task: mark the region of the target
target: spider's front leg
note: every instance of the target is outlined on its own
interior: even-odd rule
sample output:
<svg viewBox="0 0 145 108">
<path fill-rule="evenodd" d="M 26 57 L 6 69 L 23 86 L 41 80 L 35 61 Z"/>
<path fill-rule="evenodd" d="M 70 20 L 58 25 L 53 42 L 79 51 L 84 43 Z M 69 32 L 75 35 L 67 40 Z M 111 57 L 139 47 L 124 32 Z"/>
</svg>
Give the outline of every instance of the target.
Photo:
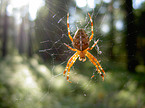
<svg viewBox="0 0 145 108">
<path fill-rule="evenodd" d="M 67 65 L 63 73 L 63 76 L 65 76 L 65 74 L 69 66 L 69 65 L 72 61 L 76 55 L 76 53 L 68 60 Z"/>
<path fill-rule="evenodd" d="M 67 81 L 71 83 L 72 83 L 69 79 L 70 69 L 73 65 L 77 59 L 78 58 L 78 54 L 76 52 L 76 55 L 70 64 L 68 68 L 67 77 Z"/>
<path fill-rule="evenodd" d="M 95 58 L 92 54 L 88 52 L 88 55 L 93 58 L 93 59 L 98 65 L 100 69 L 104 74 L 106 76 L 105 72 L 98 61 L 97 58 Z"/>
<path fill-rule="evenodd" d="M 78 57 L 77 51 L 72 57 L 68 60 L 67 65 L 63 73 L 63 75 L 64 77 L 67 70 L 68 69 L 67 77 L 67 81 L 71 83 L 71 81 L 69 81 L 69 77 L 70 69 L 75 62 Z"/>
<path fill-rule="evenodd" d="M 91 57 L 88 53 L 90 52 L 87 52 L 86 56 L 88 57 L 90 61 L 96 68 L 96 69 L 98 72 L 102 77 L 102 78 L 104 82 L 104 76 L 101 72 L 98 66 L 94 60 L 95 57 Z M 91 78 L 93 78 L 95 76 L 93 75 Z"/>
</svg>

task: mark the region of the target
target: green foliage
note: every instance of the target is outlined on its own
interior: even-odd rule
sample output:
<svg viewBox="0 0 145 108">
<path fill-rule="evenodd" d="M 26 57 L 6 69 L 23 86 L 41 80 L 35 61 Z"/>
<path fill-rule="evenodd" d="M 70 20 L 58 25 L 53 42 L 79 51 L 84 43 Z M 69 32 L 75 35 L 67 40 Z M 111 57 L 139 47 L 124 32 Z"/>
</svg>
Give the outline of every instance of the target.
<svg viewBox="0 0 145 108">
<path fill-rule="evenodd" d="M 3 60 L 1 60 L 0 71 L 0 107 L 3 108 L 71 108 L 69 107 L 76 108 L 85 108 L 92 107 L 96 108 L 97 107 L 102 108 L 111 107 L 124 108 L 133 107 L 131 108 L 139 107 L 137 108 L 145 107 L 145 96 L 144 91 L 145 93 L 144 87 L 137 82 L 144 77 L 137 74 L 133 75 L 129 73 L 121 67 L 114 66 L 113 70 L 108 70 L 106 73 L 105 81 L 103 82 L 100 76 L 95 73 L 95 77 L 92 79 L 90 78 L 92 74 L 93 66 L 90 62 L 85 62 L 84 65 L 77 65 L 82 67 L 75 66 L 75 69 L 71 69 L 70 80 L 74 83 L 68 83 L 65 77 L 63 77 L 62 73 L 64 70 L 64 66 L 60 64 L 61 65 L 56 65 L 52 70 L 48 63 L 46 67 L 46 65 L 42 64 L 38 57 L 36 56 L 30 59 L 18 55 L 16 56 L 8 56 Z M 145 82 L 143 79 L 142 82 Z M 85 65 L 85 69 L 83 68 Z"/>
</svg>

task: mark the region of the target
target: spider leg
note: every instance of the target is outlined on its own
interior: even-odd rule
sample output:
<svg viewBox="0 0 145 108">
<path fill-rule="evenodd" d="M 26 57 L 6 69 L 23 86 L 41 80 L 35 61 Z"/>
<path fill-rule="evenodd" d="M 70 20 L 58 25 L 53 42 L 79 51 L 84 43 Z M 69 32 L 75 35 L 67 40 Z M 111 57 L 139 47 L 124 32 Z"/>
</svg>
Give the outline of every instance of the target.
<svg viewBox="0 0 145 108">
<path fill-rule="evenodd" d="M 98 61 L 91 53 L 87 52 L 88 55 L 96 62 L 97 62 L 98 65 L 101 70 L 104 74 L 106 76 L 105 72 Z"/>
<path fill-rule="evenodd" d="M 89 18 L 90 16 L 91 26 L 91 31 L 92 33 L 89 39 L 89 43 L 92 39 L 94 34 L 93 29 L 93 22 L 90 14 L 88 12 Z"/>
<path fill-rule="evenodd" d="M 71 83 L 72 83 L 69 79 L 70 69 L 73 65 L 77 59 L 79 55 L 76 53 L 74 58 L 70 64 L 68 68 L 67 77 L 67 81 Z"/>
<path fill-rule="evenodd" d="M 70 56 L 72 57 L 68 60 L 67 65 L 63 73 L 63 76 L 65 76 L 65 74 L 69 66 L 69 65 L 77 54 L 77 52 L 72 56 Z"/>
<path fill-rule="evenodd" d="M 75 51 L 77 50 L 71 47 L 65 43 L 63 44 L 66 45 L 70 50 Z"/>
<path fill-rule="evenodd" d="M 88 49 L 88 50 L 92 50 L 96 45 L 98 43 L 99 39 L 91 46 L 93 47 L 89 48 Z"/>
<path fill-rule="evenodd" d="M 69 20 L 69 12 L 67 15 L 67 25 L 68 31 L 68 35 L 71 41 L 73 42 L 73 39 L 71 35 L 70 34 Z"/>
<path fill-rule="evenodd" d="M 87 53 L 86 55 L 92 63 L 94 65 L 95 65 L 96 68 L 98 72 L 102 77 L 102 78 L 104 82 L 104 76 L 101 72 L 98 66 L 94 60 L 94 58 Z M 93 75 L 91 78 L 93 78 L 95 76 Z"/>
</svg>

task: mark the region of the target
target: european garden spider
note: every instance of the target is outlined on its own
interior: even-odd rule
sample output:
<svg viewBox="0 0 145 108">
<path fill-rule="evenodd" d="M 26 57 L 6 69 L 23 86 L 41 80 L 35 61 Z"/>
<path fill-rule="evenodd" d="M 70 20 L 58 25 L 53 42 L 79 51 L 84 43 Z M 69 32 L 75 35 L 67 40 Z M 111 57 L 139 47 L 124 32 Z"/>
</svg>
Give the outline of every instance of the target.
<svg viewBox="0 0 145 108">
<path fill-rule="evenodd" d="M 78 57 L 79 57 L 79 60 L 84 62 L 85 60 L 86 62 L 86 55 L 90 61 L 91 62 L 92 62 L 94 66 L 95 64 L 96 69 L 100 75 L 101 75 L 103 80 L 104 80 L 104 77 L 105 73 L 103 69 L 97 59 L 89 52 L 88 51 L 92 50 L 98 42 L 100 40 L 98 40 L 93 44 L 91 48 L 89 48 L 89 44 L 92 39 L 94 34 L 93 29 L 93 22 L 91 17 L 89 13 L 88 14 L 90 18 L 91 24 L 91 33 L 92 33 L 90 37 L 89 38 L 84 29 L 78 29 L 75 34 L 73 38 L 72 37 L 70 34 L 69 19 L 69 12 L 67 15 L 67 21 L 68 35 L 71 41 L 74 48 L 73 48 L 69 46 L 65 43 L 64 43 L 70 50 L 75 51 L 77 52 L 68 60 L 67 65 L 63 73 L 64 77 L 66 72 L 68 69 L 67 76 L 67 81 L 71 83 L 72 83 L 69 79 L 70 68 L 72 67 Z M 104 75 L 100 72 L 102 71 L 104 74 Z M 91 78 L 95 76 L 93 74 L 93 76 Z"/>
</svg>

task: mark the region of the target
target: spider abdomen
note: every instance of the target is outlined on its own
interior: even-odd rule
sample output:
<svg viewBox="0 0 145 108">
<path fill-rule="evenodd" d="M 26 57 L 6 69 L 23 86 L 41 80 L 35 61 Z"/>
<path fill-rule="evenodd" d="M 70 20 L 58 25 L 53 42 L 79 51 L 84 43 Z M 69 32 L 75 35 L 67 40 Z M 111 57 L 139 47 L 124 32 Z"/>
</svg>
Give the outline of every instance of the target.
<svg viewBox="0 0 145 108">
<path fill-rule="evenodd" d="M 89 46 L 89 38 L 84 29 L 78 29 L 75 34 L 73 38 L 73 47 L 81 51 L 82 51 L 88 48 Z"/>
</svg>

